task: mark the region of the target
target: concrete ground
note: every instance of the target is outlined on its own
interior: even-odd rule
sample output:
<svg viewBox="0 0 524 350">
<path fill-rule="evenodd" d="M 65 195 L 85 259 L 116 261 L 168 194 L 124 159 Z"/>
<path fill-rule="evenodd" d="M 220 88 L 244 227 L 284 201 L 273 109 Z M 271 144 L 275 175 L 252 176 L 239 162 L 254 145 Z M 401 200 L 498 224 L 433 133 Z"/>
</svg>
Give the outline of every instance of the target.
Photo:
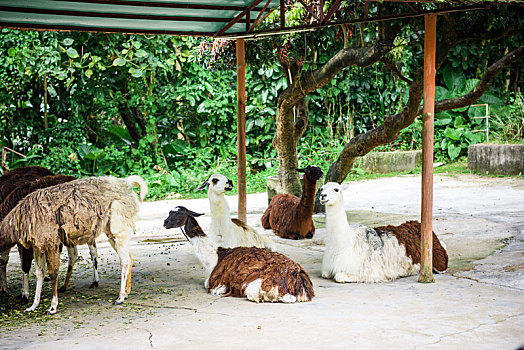
<svg viewBox="0 0 524 350">
<path fill-rule="evenodd" d="M 133 289 L 124 306 L 114 306 L 110 302 L 117 297 L 119 285 L 119 266 L 116 255 L 102 236 L 99 246 L 101 280 L 99 289 L 89 289 L 91 274 L 88 250 L 84 246 L 79 250 L 83 258 L 74 269 L 70 290 L 60 295 L 58 315 L 43 316 L 49 305 L 50 288 L 44 290 L 44 300 L 29 320 L 17 305 L 2 316 L 0 327 L 0 349 L 76 348 L 81 349 L 121 349 L 238 348 L 242 349 L 291 348 L 322 349 L 329 348 L 392 349 L 515 349 L 524 343 L 524 178 L 487 178 L 470 175 L 453 176 L 437 175 L 434 180 L 434 230 L 448 248 L 450 267 L 446 273 L 435 275 L 436 283 L 420 284 L 415 276 L 378 284 L 340 284 L 320 278 L 325 218 L 322 214 L 315 216 L 317 232 L 312 240 L 290 241 L 270 235 L 277 242 L 277 249 L 301 264 L 309 273 L 314 284 L 316 296 L 310 303 L 286 304 L 256 304 L 240 298 L 210 296 L 203 288 L 204 272 L 178 229 L 164 230 L 162 223 L 169 210 L 178 204 L 208 214 L 198 219 L 205 231 L 210 226 L 208 199 L 149 202 L 143 204 L 132 247 L 134 258 Z M 420 219 L 420 176 L 401 176 L 397 177 L 348 183 L 343 190 L 349 221 L 368 225 L 398 224 L 408 219 Z M 248 195 L 248 223 L 261 232 L 260 217 L 267 204 L 266 194 Z M 18 254 L 13 249 L 9 266 L 9 292 L 18 293 Z M 236 210 L 236 197 L 228 197 L 232 210 Z M 62 265 L 66 265 L 66 255 L 62 255 Z"/>
</svg>

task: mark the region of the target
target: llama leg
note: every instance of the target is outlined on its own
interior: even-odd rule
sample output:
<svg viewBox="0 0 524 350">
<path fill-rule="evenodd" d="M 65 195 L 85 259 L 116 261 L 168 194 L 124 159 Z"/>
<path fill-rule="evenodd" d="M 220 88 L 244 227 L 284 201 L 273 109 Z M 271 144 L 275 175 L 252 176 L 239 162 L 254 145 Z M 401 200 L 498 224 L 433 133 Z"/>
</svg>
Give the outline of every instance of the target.
<svg viewBox="0 0 524 350">
<path fill-rule="evenodd" d="M 126 209 L 120 201 L 114 200 L 111 205 L 111 217 L 106 229 L 106 234 L 109 238 L 109 241 L 119 256 L 121 271 L 121 285 L 119 297 L 113 304 L 122 304 L 130 291 L 130 281 L 128 286 L 128 279 L 130 280 L 131 276 L 131 256 L 129 246 L 130 238 L 134 231 L 134 224 L 132 220 L 126 218 L 125 213 Z"/>
<path fill-rule="evenodd" d="M 68 265 L 68 267 L 64 283 L 60 289 L 57 291 L 61 292 L 65 292 L 67 288 L 70 278 L 71 277 L 73 268 L 78 258 L 78 250 L 76 246 L 70 247 L 68 246 L 67 248 L 69 260 Z"/>
<path fill-rule="evenodd" d="M 131 290 L 131 273 L 133 261 L 133 258 L 131 252 L 129 252 L 130 261 L 129 266 L 128 275 L 126 281 L 126 295 L 130 295 L 129 294 Z"/>
<path fill-rule="evenodd" d="M 18 246 L 23 275 L 22 294 L 20 300 L 20 304 L 24 304 L 28 303 L 29 299 L 29 274 L 31 267 L 33 259 L 33 248 L 25 249 L 20 245 Z"/>
<path fill-rule="evenodd" d="M 262 279 L 259 278 L 248 284 L 245 289 L 244 292 L 248 300 L 257 302 L 257 303 L 263 299 L 263 291 L 261 287 L 262 283 Z"/>
<path fill-rule="evenodd" d="M 93 266 L 93 281 L 89 288 L 94 288 L 99 286 L 99 281 L 98 268 L 97 263 L 98 265 L 97 258 L 97 249 L 96 244 L 94 241 L 92 244 L 88 244 Z"/>
<path fill-rule="evenodd" d="M 43 253 L 35 249 L 34 252 L 35 268 L 35 272 L 37 279 L 37 283 L 34 297 L 34 301 L 31 307 L 27 308 L 25 311 L 30 312 L 28 311 L 33 311 L 38 307 L 40 300 L 41 292 L 43 283 L 45 266 L 45 258 Z"/>
<path fill-rule="evenodd" d="M 129 248 L 129 238 L 122 240 L 108 239 L 114 249 L 117 253 L 119 257 L 120 261 L 121 275 L 121 286 L 119 295 L 118 299 L 113 303 L 117 305 L 122 304 L 128 295 L 126 292 L 127 280 L 129 276 L 131 268 L 131 262 Z"/>
<path fill-rule="evenodd" d="M 0 293 L 3 294 L 7 294 L 7 284 L 6 280 L 7 270 L 7 265 L 9 258 L 9 254 L 10 250 L 6 250 L 6 251 L 0 253 Z"/>
<path fill-rule="evenodd" d="M 58 299 L 58 274 L 60 263 L 60 255 L 57 248 L 56 250 L 51 250 L 46 253 L 46 257 L 48 272 L 49 276 L 51 280 L 52 292 L 52 299 L 50 308 L 45 312 L 50 315 L 57 313 Z M 76 252 L 76 246 L 75 249 Z"/>
</svg>

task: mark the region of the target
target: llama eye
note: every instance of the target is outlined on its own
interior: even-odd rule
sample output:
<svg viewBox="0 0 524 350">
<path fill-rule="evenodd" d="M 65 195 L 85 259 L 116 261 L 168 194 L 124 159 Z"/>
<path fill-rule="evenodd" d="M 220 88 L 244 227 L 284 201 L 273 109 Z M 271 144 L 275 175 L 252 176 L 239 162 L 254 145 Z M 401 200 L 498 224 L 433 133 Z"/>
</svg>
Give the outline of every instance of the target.
<svg viewBox="0 0 524 350">
<path fill-rule="evenodd" d="M 217 184 L 219 180 L 220 179 L 215 178 L 213 180 L 212 178 L 212 183 L 215 184 Z"/>
<path fill-rule="evenodd" d="M 339 189 L 337 188 L 338 189 L 334 189 L 335 192 L 339 192 Z"/>
</svg>

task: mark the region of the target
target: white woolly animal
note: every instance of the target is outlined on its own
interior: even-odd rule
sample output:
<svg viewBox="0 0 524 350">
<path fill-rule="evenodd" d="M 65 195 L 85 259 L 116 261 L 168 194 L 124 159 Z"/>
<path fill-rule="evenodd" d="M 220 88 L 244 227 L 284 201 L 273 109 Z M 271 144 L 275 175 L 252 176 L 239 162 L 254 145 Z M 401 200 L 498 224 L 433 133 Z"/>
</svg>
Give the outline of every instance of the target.
<svg viewBox="0 0 524 350">
<path fill-rule="evenodd" d="M 240 246 L 266 248 L 272 250 L 276 249 L 274 243 L 269 237 L 260 234 L 250 226 L 238 219 L 231 219 L 229 206 L 225 198 L 225 192 L 232 190 L 233 184 L 231 180 L 220 174 L 213 174 L 200 186 L 196 190 L 202 190 L 207 187 L 208 198 L 210 203 L 211 219 L 211 223 L 209 232 L 209 236 L 216 246 L 220 246 L 226 248 L 231 248 Z"/>
<path fill-rule="evenodd" d="M 330 182 L 320 188 L 320 202 L 326 206 L 326 228 L 327 234 L 325 244 L 325 251 L 322 264 L 322 278 L 333 278 L 337 282 L 381 282 L 415 274 L 419 269 L 419 264 L 413 264 L 411 259 L 406 254 L 406 250 L 394 236 L 387 234 L 379 236 L 375 230 L 362 225 L 349 225 L 343 205 L 343 198 L 341 184 Z"/>
</svg>

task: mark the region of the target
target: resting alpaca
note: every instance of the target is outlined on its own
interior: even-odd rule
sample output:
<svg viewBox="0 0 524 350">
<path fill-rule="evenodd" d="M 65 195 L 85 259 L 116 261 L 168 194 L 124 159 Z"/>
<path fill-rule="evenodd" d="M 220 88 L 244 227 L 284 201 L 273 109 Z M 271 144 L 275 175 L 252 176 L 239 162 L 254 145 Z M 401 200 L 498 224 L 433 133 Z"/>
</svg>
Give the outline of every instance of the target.
<svg viewBox="0 0 524 350">
<path fill-rule="evenodd" d="M 229 206 L 225 198 L 225 192 L 233 189 L 233 182 L 220 174 L 213 174 L 200 186 L 196 190 L 204 190 L 207 186 L 207 190 L 211 213 L 211 222 L 209 236 L 217 246 L 229 248 L 241 246 L 252 246 L 274 250 L 274 243 L 269 237 L 262 235 L 239 219 L 231 219 Z"/>
<path fill-rule="evenodd" d="M 38 178 L 36 180 L 24 183 L 23 181 L 18 182 L 18 186 L 10 193 L 0 205 L 0 222 L 18 203 L 22 199 L 29 194 L 39 189 L 45 188 L 75 180 L 76 177 L 64 175 L 51 175 Z M 28 276 L 31 266 L 33 258 L 33 253 L 32 249 L 26 249 L 21 245 L 17 243 L 23 275 L 22 293 L 21 302 L 25 304 L 28 300 L 29 292 Z M 72 271 L 74 265 L 78 257 L 78 251 L 76 246 L 68 247 L 69 263 L 65 280 L 63 286 L 58 290 L 61 292 L 66 290 Z M 93 241 L 93 244 L 88 244 L 93 264 L 93 282 L 90 288 L 98 287 L 97 254 L 96 245 Z M 0 261 L 0 269 L 5 270 L 8 258 L 8 250 L 5 261 Z M 5 285 L 5 278 L 3 275 L 0 285 Z"/>
<path fill-rule="evenodd" d="M 322 264 L 322 278 L 333 278 L 337 282 L 381 282 L 415 274 L 420 270 L 420 224 L 414 221 L 410 221 L 398 226 L 379 227 L 374 229 L 361 225 L 349 225 L 343 205 L 342 189 L 340 184 L 329 182 L 320 188 L 320 202 L 326 206 L 326 232 L 325 251 Z M 448 255 L 435 234 L 433 234 L 433 267 L 439 271 L 447 270 Z"/>
<path fill-rule="evenodd" d="M 304 172 L 302 197 L 300 198 L 290 194 L 279 194 L 273 197 L 269 205 L 261 219 L 262 226 L 266 229 L 272 229 L 275 234 L 283 238 L 293 239 L 312 238 L 315 232 L 315 228 L 312 217 L 313 213 L 315 198 L 316 183 L 323 175 L 322 171 L 318 166 L 311 165 L 303 169 L 296 169 L 300 172 Z"/>
<path fill-rule="evenodd" d="M 310 301 L 314 294 L 312 283 L 308 275 L 300 265 L 283 255 L 263 248 L 249 247 L 238 247 L 230 249 L 220 247 L 216 250 L 211 242 L 202 230 L 193 216 L 202 216 L 183 207 L 179 206 L 172 211 L 164 222 L 164 228 L 170 228 L 183 227 L 182 231 L 192 245 L 195 253 L 209 276 L 205 283 L 205 287 L 214 295 L 230 295 L 239 297 L 246 296 L 248 300 L 258 302 L 263 301 L 292 303 L 298 301 Z"/>
<path fill-rule="evenodd" d="M 0 224 L 0 251 L 4 251 L 18 242 L 28 249 L 33 248 L 36 267 L 37 283 L 34 304 L 25 311 L 34 311 L 39 303 L 44 273 L 45 261 L 51 278 L 53 295 L 49 314 L 55 314 L 58 305 L 57 286 L 57 276 L 60 262 L 59 255 L 60 242 L 67 246 L 92 243 L 103 230 L 120 258 L 121 276 L 121 285 L 119 297 L 114 304 L 122 304 L 130 291 L 131 257 L 129 250 L 129 240 L 134 231 L 134 223 L 138 209 L 138 199 L 131 187 L 132 183 L 140 186 L 140 198 L 144 198 L 147 192 L 147 186 L 143 179 L 138 176 L 132 176 L 125 179 L 118 179 L 113 177 L 85 178 L 35 191 L 23 199 L 4 219 Z"/>
</svg>

